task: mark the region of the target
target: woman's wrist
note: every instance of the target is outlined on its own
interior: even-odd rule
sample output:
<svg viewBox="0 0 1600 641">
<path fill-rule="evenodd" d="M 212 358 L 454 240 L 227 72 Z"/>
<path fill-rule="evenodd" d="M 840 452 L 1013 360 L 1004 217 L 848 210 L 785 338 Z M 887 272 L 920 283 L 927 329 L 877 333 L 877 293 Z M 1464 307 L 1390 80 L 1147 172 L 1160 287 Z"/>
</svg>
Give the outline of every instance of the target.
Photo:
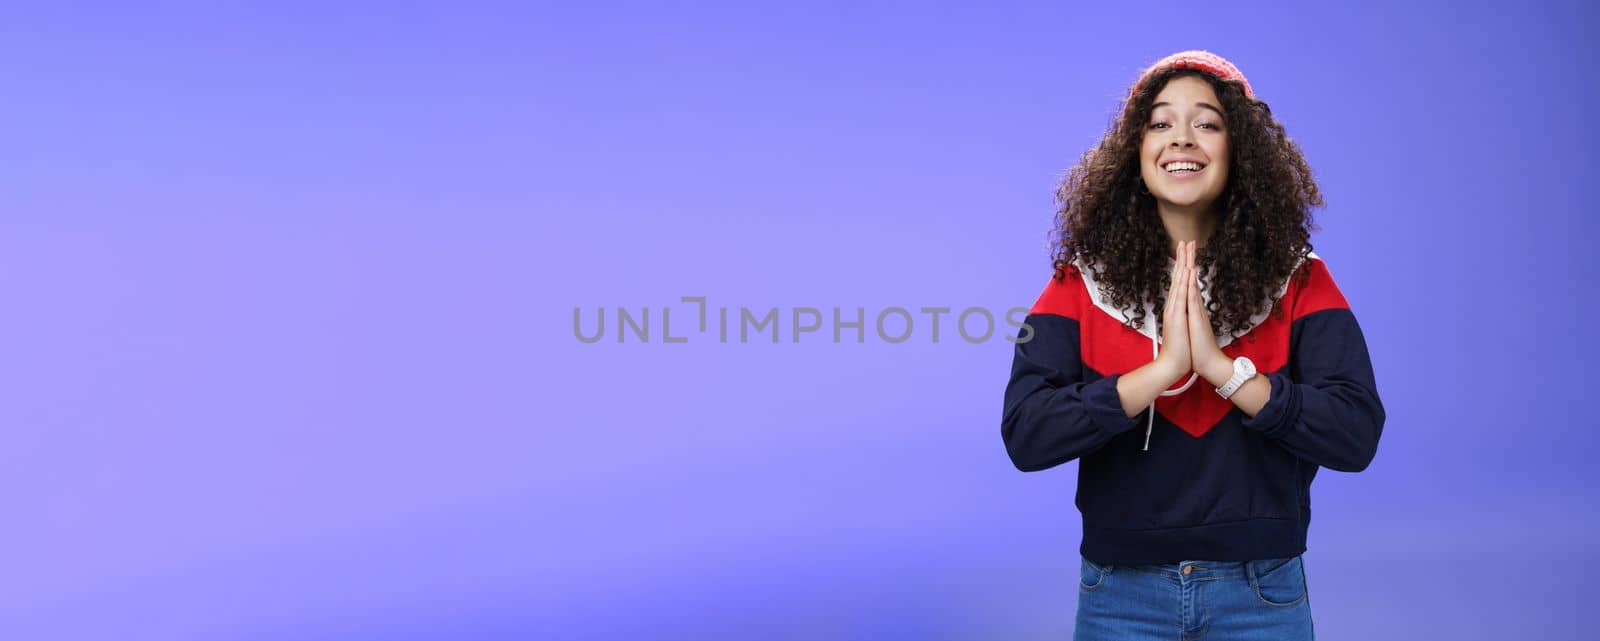
<svg viewBox="0 0 1600 641">
<path fill-rule="evenodd" d="M 1157 363 L 1159 367 L 1160 379 L 1164 381 L 1163 390 L 1172 388 L 1178 383 L 1187 379 L 1191 372 L 1187 364 L 1172 362 L 1174 361 L 1157 359 Z"/>
<path fill-rule="evenodd" d="M 1230 380 L 1234 372 L 1233 359 L 1222 358 L 1210 361 L 1199 374 L 1215 387 L 1221 387 Z"/>
</svg>

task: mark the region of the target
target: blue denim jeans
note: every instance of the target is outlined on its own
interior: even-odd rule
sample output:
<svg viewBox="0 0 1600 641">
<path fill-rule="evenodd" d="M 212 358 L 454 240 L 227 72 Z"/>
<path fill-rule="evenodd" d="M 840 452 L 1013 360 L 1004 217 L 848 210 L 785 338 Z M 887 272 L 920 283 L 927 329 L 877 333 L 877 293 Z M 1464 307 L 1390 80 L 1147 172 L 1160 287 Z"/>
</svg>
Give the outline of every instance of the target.
<svg viewBox="0 0 1600 641">
<path fill-rule="evenodd" d="M 1078 641 L 1141 641 L 1146 640 L 1185 641 L 1208 639 L 1232 641 L 1308 641 L 1314 638 L 1309 596 L 1302 555 L 1296 557 L 1238 562 L 1188 561 L 1158 565 L 1100 565 L 1081 557 L 1079 592 L 1074 639 Z"/>
</svg>

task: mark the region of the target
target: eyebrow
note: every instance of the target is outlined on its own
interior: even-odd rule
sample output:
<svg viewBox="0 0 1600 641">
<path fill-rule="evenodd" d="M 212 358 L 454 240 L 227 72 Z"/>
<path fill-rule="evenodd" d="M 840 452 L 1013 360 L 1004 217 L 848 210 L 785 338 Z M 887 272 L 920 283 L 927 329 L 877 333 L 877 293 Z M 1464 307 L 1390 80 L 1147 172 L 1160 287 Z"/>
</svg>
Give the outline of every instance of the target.
<svg viewBox="0 0 1600 641">
<path fill-rule="evenodd" d="M 1221 110 L 1217 107 L 1205 102 L 1197 102 L 1196 105 L 1216 112 L 1218 116 L 1224 116 Z M 1151 110 L 1153 111 L 1157 108 L 1164 106 L 1173 106 L 1168 102 L 1159 102 L 1152 105 Z"/>
</svg>

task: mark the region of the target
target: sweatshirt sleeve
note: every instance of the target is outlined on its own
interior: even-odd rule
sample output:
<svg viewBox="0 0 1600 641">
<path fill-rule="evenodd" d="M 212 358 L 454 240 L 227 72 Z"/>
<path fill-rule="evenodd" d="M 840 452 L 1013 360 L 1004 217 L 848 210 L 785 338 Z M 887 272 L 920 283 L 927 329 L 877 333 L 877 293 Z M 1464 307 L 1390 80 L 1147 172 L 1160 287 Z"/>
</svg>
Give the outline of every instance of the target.
<svg viewBox="0 0 1600 641">
<path fill-rule="evenodd" d="M 1138 418 L 1125 415 L 1116 385 L 1121 374 L 1100 377 L 1081 362 L 1078 321 L 1050 305 L 1050 298 L 1061 293 L 1047 290 L 1028 318 L 1015 346 L 1010 378 L 1005 390 L 1001 435 L 1010 458 L 1019 471 L 1041 471 L 1070 461 L 1102 447 L 1114 437 L 1138 425 Z"/>
<path fill-rule="evenodd" d="M 1378 393 L 1369 352 L 1357 320 L 1318 260 L 1309 286 L 1322 290 L 1296 302 L 1296 317 L 1292 325 L 1291 352 L 1287 368 L 1265 374 L 1272 386 L 1268 403 L 1255 416 L 1244 419 L 1243 425 L 1275 440 L 1302 459 L 1327 468 L 1345 472 L 1359 472 L 1367 468 L 1375 456 L 1386 416 Z"/>
</svg>

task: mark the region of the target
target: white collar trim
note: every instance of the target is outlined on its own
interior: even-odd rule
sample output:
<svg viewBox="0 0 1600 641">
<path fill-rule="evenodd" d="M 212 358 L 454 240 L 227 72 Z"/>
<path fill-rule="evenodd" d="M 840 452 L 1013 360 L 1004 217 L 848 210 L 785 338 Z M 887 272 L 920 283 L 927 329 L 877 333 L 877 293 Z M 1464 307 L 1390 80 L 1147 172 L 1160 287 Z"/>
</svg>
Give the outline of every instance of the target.
<svg viewBox="0 0 1600 641">
<path fill-rule="evenodd" d="M 1078 269 L 1094 305 L 1120 323 L 1126 323 L 1125 317 L 1132 319 L 1135 309 L 1131 306 L 1120 309 L 1112 305 L 1107 298 L 1101 293 L 1099 285 L 1093 274 L 1080 259 L 1074 259 L 1074 264 Z M 1143 335 L 1158 343 L 1162 340 L 1157 333 L 1156 315 L 1151 302 L 1144 303 L 1145 316 L 1144 324 L 1136 329 Z M 1271 306 L 1251 317 L 1244 328 L 1237 335 L 1242 336 L 1261 324 L 1271 314 Z M 1287 278 L 1271 299 L 1275 302 L 1285 294 L 1289 283 Z M 1219 347 L 1224 347 L 1235 341 L 1235 335 L 1219 337 Z M 1211 299 L 1208 288 L 1201 288 L 1202 299 L 1208 304 Z M 1169 256 L 1167 263 L 1169 267 L 1177 261 Z M 1313 252 L 1309 252 L 1309 258 L 1320 258 Z M 1290 270 L 1292 275 L 1301 265 L 1297 262 L 1295 270 Z M 1206 275 L 1201 274 L 1202 282 L 1206 281 Z"/>
</svg>

